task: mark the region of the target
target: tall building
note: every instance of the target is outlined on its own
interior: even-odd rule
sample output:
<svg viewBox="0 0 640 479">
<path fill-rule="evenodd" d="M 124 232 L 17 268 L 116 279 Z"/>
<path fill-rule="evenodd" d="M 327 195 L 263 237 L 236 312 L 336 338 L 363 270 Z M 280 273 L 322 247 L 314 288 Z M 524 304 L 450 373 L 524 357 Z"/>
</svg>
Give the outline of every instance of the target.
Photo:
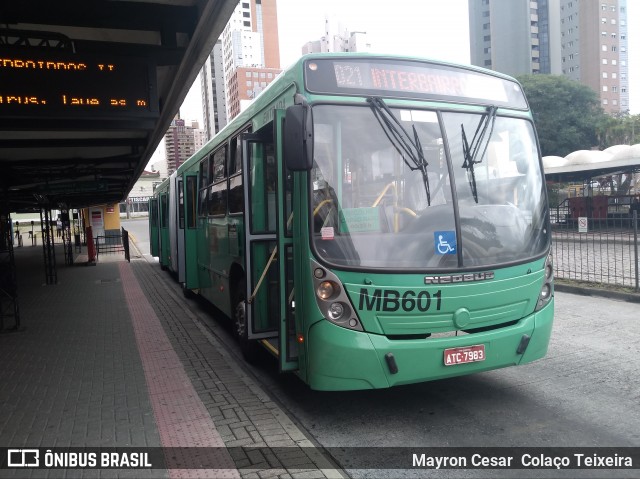
<svg viewBox="0 0 640 479">
<path fill-rule="evenodd" d="M 273 81 L 282 70 L 276 69 L 257 67 L 236 67 L 228 80 L 227 85 L 228 90 L 227 95 L 228 100 L 227 107 L 229 118 L 233 118 L 239 114 L 245 107 L 249 103 L 265 89 L 267 85 Z"/>
<path fill-rule="evenodd" d="M 525 74 L 546 73 L 561 74 L 560 30 L 558 0 L 469 0 L 470 59 L 472 64 L 514 76 Z"/>
<path fill-rule="evenodd" d="M 209 138 L 226 125 L 240 111 L 241 101 L 254 97 L 256 89 L 252 82 L 251 89 L 242 77 L 246 72 L 235 73 L 238 68 L 255 68 L 258 73 L 279 70 L 280 64 L 276 0 L 241 0 L 234 11 L 219 40 L 201 72 L 205 129 Z M 251 94 L 246 93 L 251 90 Z"/>
<path fill-rule="evenodd" d="M 178 114 L 171 124 L 164 137 L 165 145 L 165 151 L 167 166 L 167 174 L 170 175 L 185 161 L 193 155 L 204 143 L 203 139 L 204 133 L 198 133 L 199 129 L 199 125 L 197 121 L 193 121 L 187 126 L 185 120 L 181 119 Z M 199 147 L 196 147 L 196 138 L 198 138 Z"/>
<path fill-rule="evenodd" d="M 628 62 L 627 17 L 626 0 L 561 0 L 562 50 L 563 74 L 570 78 L 590 87 L 599 94 L 602 108 L 609 113 L 626 112 L 629 108 L 628 75 Z"/>
<path fill-rule="evenodd" d="M 302 48 L 302 54 L 332 52 L 365 52 L 371 50 L 371 44 L 367 42 L 366 32 L 361 32 L 357 31 L 351 32 L 339 25 L 336 28 L 336 24 L 325 17 L 324 35 L 318 40 L 307 42 Z"/>
<path fill-rule="evenodd" d="M 534 73 L 561 74 L 590 87 L 599 95 L 603 109 L 610 113 L 626 112 L 629 108 L 627 33 L 627 0 L 469 0 L 470 51 L 472 64 L 515 76 Z"/>
<path fill-rule="evenodd" d="M 227 124 L 226 91 L 222 53 L 222 42 L 219 38 L 202 69 L 200 74 L 203 109 L 203 126 L 207 140 L 212 138 L 217 131 Z"/>
<path fill-rule="evenodd" d="M 199 128 L 199 124 L 196 122 L 192 122 L 192 129 L 194 141 L 194 150 L 197 151 L 201 149 L 205 144 L 207 142 L 207 138 L 206 133 L 204 129 Z"/>
</svg>

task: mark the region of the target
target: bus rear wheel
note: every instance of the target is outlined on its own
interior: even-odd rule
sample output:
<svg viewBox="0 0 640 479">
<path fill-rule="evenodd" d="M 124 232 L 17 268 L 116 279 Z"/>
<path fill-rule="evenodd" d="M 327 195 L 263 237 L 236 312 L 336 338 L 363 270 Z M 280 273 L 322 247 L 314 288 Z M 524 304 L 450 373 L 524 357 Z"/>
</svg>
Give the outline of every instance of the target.
<svg viewBox="0 0 640 479">
<path fill-rule="evenodd" d="M 248 339 L 247 309 L 248 305 L 245 296 L 246 286 L 244 280 L 236 286 L 234 305 L 234 328 L 243 357 L 248 363 L 253 364 L 257 361 L 258 351 L 258 345 L 256 341 Z"/>
</svg>

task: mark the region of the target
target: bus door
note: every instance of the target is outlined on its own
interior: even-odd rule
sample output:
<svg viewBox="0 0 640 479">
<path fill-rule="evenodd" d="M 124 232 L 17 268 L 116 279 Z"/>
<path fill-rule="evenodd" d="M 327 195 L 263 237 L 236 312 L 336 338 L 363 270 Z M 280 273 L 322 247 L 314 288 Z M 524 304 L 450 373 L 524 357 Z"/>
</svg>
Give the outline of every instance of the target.
<svg viewBox="0 0 640 479">
<path fill-rule="evenodd" d="M 281 159 L 282 144 L 278 127 L 277 135 L 273 127 L 267 127 L 255 133 L 243 135 L 243 171 L 245 187 L 245 228 L 247 290 L 248 306 L 246 312 L 249 339 L 257 339 L 273 353 L 279 357 L 281 371 L 297 369 L 297 351 L 295 347 L 295 332 L 293 286 L 293 241 L 291 232 L 291 203 L 288 182 L 284 174 Z M 280 125 L 285 112 L 276 110 L 275 124 Z"/>
<path fill-rule="evenodd" d="M 157 198 L 149 198 L 149 227 L 150 249 L 151 256 L 157 257 L 160 255 L 159 250 L 159 221 L 158 202 Z"/>
<path fill-rule="evenodd" d="M 167 191 L 159 194 L 159 224 L 160 222 L 159 231 L 159 260 L 161 267 L 163 270 L 170 266 L 170 252 L 169 217 L 169 196 Z"/>
<path fill-rule="evenodd" d="M 175 172 L 171 177 L 169 186 L 170 190 L 169 198 L 174 198 L 174 202 L 169 205 L 169 222 L 170 254 L 170 269 L 177 274 L 179 284 L 183 283 L 185 270 L 184 257 L 184 197 L 183 178 Z"/>
<path fill-rule="evenodd" d="M 185 290 L 192 290 L 198 288 L 197 251 L 197 223 L 198 177 L 197 172 L 191 172 L 184 175 L 184 237 L 185 248 L 184 249 L 184 279 L 182 280 Z"/>
</svg>

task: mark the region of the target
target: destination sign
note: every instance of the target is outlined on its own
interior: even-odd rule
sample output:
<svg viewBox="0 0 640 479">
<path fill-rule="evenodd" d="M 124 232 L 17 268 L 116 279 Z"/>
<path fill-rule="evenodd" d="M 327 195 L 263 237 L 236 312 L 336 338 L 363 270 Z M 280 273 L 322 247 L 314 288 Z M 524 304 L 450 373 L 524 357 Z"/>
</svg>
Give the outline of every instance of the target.
<svg viewBox="0 0 640 479">
<path fill-rule="evenodd" d="M 118 57 L 16 49 L 0 49 L 0 115 L 7 117 L 27 117 L 31 116 L 64 118 L 111 117 L 157 117 L 159 113 L 155 69 L 149 61 L 130 57 Z"/>
<path fill-rule="evenodd" d="M 428 99 L 505 106 L 518 109 L 527 109 L 527 103 L 523 93 L 517 82 L 488 74 L 483 74 L 469 69 L 418 61 L 393 61 L 385 59 L 351 59 L 335 58 L 331 59 L 315 59 L 307 61 L 305 71 L 306 88 L 311 92 L 332 94 L 377 96 Z"/>
</svg>

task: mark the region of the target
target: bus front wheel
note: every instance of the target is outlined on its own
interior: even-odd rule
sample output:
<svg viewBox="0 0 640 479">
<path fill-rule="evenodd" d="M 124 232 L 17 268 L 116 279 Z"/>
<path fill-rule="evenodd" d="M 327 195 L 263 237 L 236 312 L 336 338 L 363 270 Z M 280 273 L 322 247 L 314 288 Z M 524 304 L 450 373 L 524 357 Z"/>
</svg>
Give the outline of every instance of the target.
<svg viewBox="0 0 640 479">
<path fill-rule="evenodd" d="M 248 339 L 248 322 L 247 311 L 248 305 L 245 298 L 246 285 L 243 279 L 236 287 L 234 303 L 234 329 L 239 343 L 240 349 L 245 360 L 252 364 L 257 361 L 258 349 L 257 341 Z"/>
</svg>

